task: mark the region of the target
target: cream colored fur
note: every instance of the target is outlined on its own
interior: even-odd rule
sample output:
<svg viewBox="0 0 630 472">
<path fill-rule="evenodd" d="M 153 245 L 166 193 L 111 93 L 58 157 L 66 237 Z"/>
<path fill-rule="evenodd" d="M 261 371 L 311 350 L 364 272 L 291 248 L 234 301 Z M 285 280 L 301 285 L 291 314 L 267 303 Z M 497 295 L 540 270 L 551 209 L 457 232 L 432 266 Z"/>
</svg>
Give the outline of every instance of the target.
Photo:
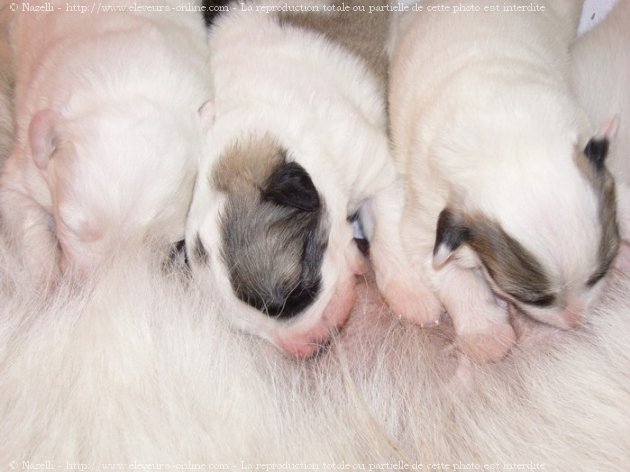
<svg viewBox="0 0 630 472">
<path fill-rule="evenodd" d="M 238 470 L 247 465 L 278 463 L 276 470 L 288 470 L 289 463 L 316 463 L 322 471 L 325 464 L 368 470 L 402 463 L 429 465 L 443 464 L 479 467 L 517 463 L 549 472 L 625 472 L 630 462 L 630 353 L 626 344 L 630 334 L 630 279 L 618 277 L 602 305 L 583 328 L 571 333 L 528 323 L 517 347 L 501 363 L 462 369 L 463 379 L 452 375 L 457 371 L 450 326 L 427 331 L 392 317 L 369 279 L 360 285 L 360 298 L 348 325 L 327 355 L 309 362 L 289 361 L 263 340 L 233 332 L 223 321 L 210 294 L 202 294 L 146 255 L 152 249 L 132 247 L 81 291 L 65 279 L 54 296 L 44 295 L 35 288 L 20 259 L 0 239 L 0 470 L 26 470 L 25 465 L 53 463 L 58 471 L 73 463 L 96 470 L 104 463 L 125 471 L 142 464 L 192 467 L 204 465 Z M 593 51 L 601 50 L 602 43 L 585 39 L 582 44 Z M 619 79 L 613 63 L 609 72 Z"/>
</svg>

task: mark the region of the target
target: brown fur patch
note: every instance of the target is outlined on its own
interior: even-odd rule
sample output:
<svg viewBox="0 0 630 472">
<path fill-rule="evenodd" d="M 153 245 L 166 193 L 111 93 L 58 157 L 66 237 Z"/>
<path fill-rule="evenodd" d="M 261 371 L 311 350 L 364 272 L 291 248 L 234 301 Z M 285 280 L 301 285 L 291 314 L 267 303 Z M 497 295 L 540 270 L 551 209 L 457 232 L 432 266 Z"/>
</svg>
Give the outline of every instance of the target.
<svg viewBox="0 0 630 472">
<path fill-rule="evenodd" d="M 602 229 L 602 238 L 600 242 L 599 254 L 597 267 L 588 282 L 589 285 L 593 285 L 599 280 L 605 276 L 613 261 L 619 249 L 619 233 L 616 215 L 616 197 L 614 181 L 612 176 L 606 168 L 597 169 L 588 159 L 583 153 L 576 153 L 575 161 L 580 173 L 584 176 L 596 193 L 599 199 L 600 215 L 600 222 Z"/>
<path fill-rule="evenodd" d="M 476 251 L 493 280 L 507 293 L 523 303 L 545 306 L 552 304 L 555 299 L 549 279 L 543 267 L 530 252 L 515 239 L 505 232 L 499 224 L 483 216 L 476 216 L 467 223 L 471 229 L 469 245 Z"/>
<path fill-rule="evenodd" d="M 342 3 L 350 7 L 350 12 L 320 13 L 282 13 L 278 15 L 282 25 L 290 25 L 321 33 L 331 41 L 345 48 L 365 61 L 369 68 L 381 82 L 384 86 L 387 81 L 388 62 L 384 46 L 387 40 L 390 16 L 385 12 L 368 13 L 369 6 L 385 6 L 389 4 L 386 0 L 350 0 Z M 366 11 L 352 12 L 353 6 L 362 6 Z M 332 2 L 336 6 L 341 6 L 342 2 Z"/>
</svg>

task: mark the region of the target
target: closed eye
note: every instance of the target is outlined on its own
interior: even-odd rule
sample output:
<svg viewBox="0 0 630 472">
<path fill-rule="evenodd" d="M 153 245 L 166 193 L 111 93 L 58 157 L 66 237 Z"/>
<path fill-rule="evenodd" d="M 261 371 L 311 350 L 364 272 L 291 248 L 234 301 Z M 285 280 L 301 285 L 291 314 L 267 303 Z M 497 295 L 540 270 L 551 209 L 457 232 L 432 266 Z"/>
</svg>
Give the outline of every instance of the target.
<svg viewBox="0 0 630 472">
<path fill-rule="evenodd" d="M 554 302 L 556 298 L 554 294 L 548 294 L 537 296 L 534 295 L 530 296 L 524 296 L 521 294 L 510 294 L 513 298 L 524 304 L 537 306 L 538 307 L 546 307 L 551 306 Z"/>
<path fill-rule="evenodd" d="M 595 273 L 587 282 L 587 287 L 592 287 L 595 285 L 604 278 L 607 273 L 607 270 L 603 270 Z"/>
</svg>

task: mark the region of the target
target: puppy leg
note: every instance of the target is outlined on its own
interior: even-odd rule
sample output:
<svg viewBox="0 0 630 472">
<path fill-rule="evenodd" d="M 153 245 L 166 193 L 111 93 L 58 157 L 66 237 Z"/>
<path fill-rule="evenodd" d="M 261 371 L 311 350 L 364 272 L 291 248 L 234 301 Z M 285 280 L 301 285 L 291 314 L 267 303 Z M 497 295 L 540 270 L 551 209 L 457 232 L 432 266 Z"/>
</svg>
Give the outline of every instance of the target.
<svg viewBox="0 0 630 472">
<path fill-rule="evenodd" d="M 368 202 L 362 213 L 366 235 L 370 243 L 370 256 L 375 273 L 377 286 L 392 310 L 396 314 L 422 326 L 437 325 L 442 311 L 441 304 L 421 276 L 422 267 L 414 267 L 410 257 L 405 253 L 400 236 L 400 224 L 404 202 L 401 184 L 398 183 L 381 192 Z"/>
<path fill-rule="evenodd" d="M 482 276 L 475 270 L 463 269 L 453 264 L 448 264 L 435 273 L 439 297 L 453 321 L 457 337 L 458 346 L 462 352 L 478 362 L 491 362 L 500 360 L 505 356 L 517 339 L 515 333 L 509 322 L 506 310 L 498 306 L 493 295 Z"/>
</svg>

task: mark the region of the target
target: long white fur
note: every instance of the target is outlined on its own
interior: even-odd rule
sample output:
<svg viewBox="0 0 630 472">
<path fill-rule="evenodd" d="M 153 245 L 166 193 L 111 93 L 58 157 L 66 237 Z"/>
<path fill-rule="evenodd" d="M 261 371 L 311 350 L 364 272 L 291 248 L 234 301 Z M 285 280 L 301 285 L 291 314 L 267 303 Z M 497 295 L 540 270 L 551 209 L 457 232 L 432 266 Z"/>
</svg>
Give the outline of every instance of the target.
<svg viewBox="0 0 630 472">
<path fill-rule="evenodd" d="M 67 10 L 66 1 L 46 3 L 52 12 L 21 12 L 24 5 L 15 3 L 19 10 L 11 15 L 11 39 L 15 57 L 15 76 L 16 142 L 2 178 L 2 212 L 29 267 L 44 274 L 55 271 L 57 239 L 62 249 L 61 262 L 84 273 L 92 270 L 124 241 L 149 237 L 168 243 L 183 239 L 185 217 L 190 201 L 194 176 L 202 146 L 202 126 L 198 111 L 211 94 L 206 60 L 205 31 L 200 13 L 176 12 L 177 1 L 151 2 L 173 11 L 128 11 L 106 12 L 100 10 L 117 2 L 100 2 L 98 11 L 92 12 L 94 2 L 77 2 L 87 8 L 86 14 Z"/>
<path fill-rule="evenodd" d="M 233 292 L 224 262 L 218 258 L 195 274 L 205 286 L 215 287 L 224 297 L 231 321 L 240 328 L 263 337 L 276 345 L 291 344 L 289 351 L 312 352 L 315 332 L 327 331 L 336 324 L 334 320 L 324 320 L 325 314 L 338 318 L 348 311 L 354 289 L 354 275 L 362 270 L 363 261 L 352 239 L 352 229 L 346 218 L 358 210 L 360 204 L 394 180 L 395 172 L 390 156 L 386 131 L 386 116 L 382 89 L 363 63 L 330 41 L 307 30 L 281 26 L 272 14 L 256 12 L 256 7 L 273 4 L 268 2 L 247 2 L 253 11 L 242 8 L 228 13 L 212 28 L 210 36 L 211 61 L 216 99 L 214 106 L 215 118 L 208 141 L 208 152 L 201 164 L 187 225 L 187 234 L 193 239 L 198 232 L 206 247 L 213 249 L 222 246 L 219 219 L 225 199 L 212 185 L 210 175 L 219 157 L 238 141 L 246 142 L 252 137 L 273 136 L 289 153 L 289 159 L 294 159 L 307 171 L 323 200 L 330 227 L 328 243 L 322 265 L 322 288 L 315 302 L 296 319 L 283 325 L 237 299 Z"/>
<path fill-rule="evenodd" d="M 466 466 L 513 462 L 554 472 L 625 471 L 630 460 L 630 385 L 627 374 L 630 368 L 627 340 L 630 336 L 630 279 L 619 277 L 605 302 L 580 332 L 562 332 L 539 325 L 506 359 L 497 365 L 472 366 L 472 390 L 451 382 L 454 362 L 439 331 L 423 331 L 392 319 L 370 283 L 361 286 L 361 297 L 346 330 L 328 355 L 313 362 L 288 361 L 263 341 L 229 330 L 213 303 L 213 296 L 196 292 L 172 274 L 163 274 L 146 255 L 152 248 L 133 248 L 82 292 L 65 280 L 54 298 L 37 291 L 17 257 L 0 239 L 0 467 L 7 470 L 24 470 L 24 461 L 64 468 L 69 464 L 119 464 L 118 471 L 140 464 L 183 466 L 224 464 L 232 470 L 275 462 L 286 469 L 287 462 L 345 465 L 364 469 L 401 460 L 424 465 L 443 463 Z M 583 38 L 582 45 L 595 52 L 617 45 L 613 35 L 605 40 Z M 615 78 L 627 63 L 616 62 L 608 70 Z"/>
<path fill-rule="evenodd" d="M 492 2 L 475 3 L 479 13 L 452 13 L 459 3 L 449 2 L 451 12 L 431 13 L 425 10 L 440 2 L 422 2 L 425 12 L 410 11 L 401 18 L 395 30 L 391 71 L 390 110 L 394 154 L 405 179 L 405 205 L 400 225 L 402 244 L 390 249 L 404 251 L 398 258 L 408 264 L 377 269 L 377 274 L 385 269 L 401 279 L 402 288 L 389 281 L 394 288 L 382 290 L 388 299 L 400 298 L 399 292 L 407 294 L 399 314 L 421 322 L 435 320 L 440 312 L 417 313 L 419 302 L 414 304 L 407 282 L 424 275 L 453 318 L 465 352 L 479 359 L 495 359 L 503 355 L 515 339 L 503 308 L 497 306 L 488 284 L 479 273 L 478 257 L 465 247 L 452 257 L 443 246 L 433 258 L 436 225 L 440 212 L 449 205 L 456 214 L 482 214 L 497 222 L 540 260 L 552 279 L 554 289 L 566 291 L 567 305 L 559 310 L 531 308 L 528 312 L 542 321 L 566 327 L 570 320 L 589 306 L 599 290 L 588 293 L 582 288 L 597 264 L 601 228 L 596 193 L 589 189 L 573 158 L 594 132 L 569 88 L 568 47 L 575 35 L 580 9 L 580 2 L 546 2 L 544 12 L 528 13 L 483 12 Z"/>
</svg>

